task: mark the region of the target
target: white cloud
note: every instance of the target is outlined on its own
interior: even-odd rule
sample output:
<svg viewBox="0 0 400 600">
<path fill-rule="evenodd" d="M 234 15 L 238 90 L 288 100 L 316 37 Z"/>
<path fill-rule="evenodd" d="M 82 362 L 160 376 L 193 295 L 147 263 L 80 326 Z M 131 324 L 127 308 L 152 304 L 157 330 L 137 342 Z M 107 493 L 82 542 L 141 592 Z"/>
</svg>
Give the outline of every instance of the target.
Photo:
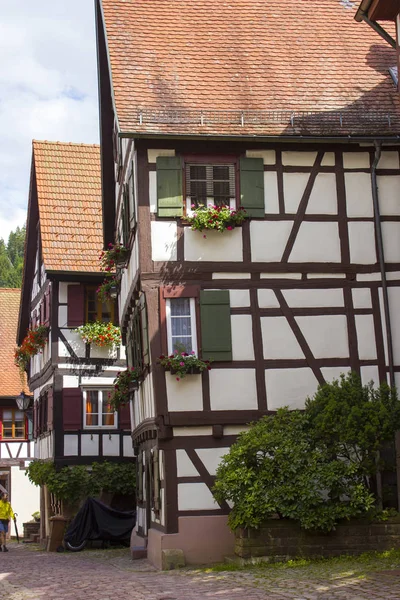
<svg viewBox="0 0 400 600">
<path fill-rule="evenodd" d="M 0 238 L 7 239 L 10 231 L 24 224 L 28 197 L 32 139 L 94 143 L 98 142 L 98 112 L 94 4 L 93 0 L 15 0 L 0 4 L 0 128 Z"/>
</svg>

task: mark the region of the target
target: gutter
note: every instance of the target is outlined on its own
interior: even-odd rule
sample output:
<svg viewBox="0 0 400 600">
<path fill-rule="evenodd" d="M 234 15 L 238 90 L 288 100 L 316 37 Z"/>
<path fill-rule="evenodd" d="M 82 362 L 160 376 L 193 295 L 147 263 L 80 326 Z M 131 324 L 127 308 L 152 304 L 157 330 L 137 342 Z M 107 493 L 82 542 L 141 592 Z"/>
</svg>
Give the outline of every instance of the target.
<svg viewBox="0 0 400 600">
<path fill-rule="evenodd" d="M 395 387 L 394 367 L 393 346 L 391 323 L 390 316 L 388 292 L 385 265 L 383 243 L 382 231 L 380 213 L 378 189 L 376 171 L 381 154 L 381 145 L 377 140 L 375 143 L 375 155 L 371 170 L 371 176 L 372 194 L 374 210 L 374 216 L 377 240 L 378 259 L 380 267 L 382 284 L 383 300 L 385 318 L 388 359 L 390 387 Z"/>
<path fill-rule="evenodd" d="M 363 0 L 360 5 L 358 9 L 354 18 L 358 23 L 363 21 L 369 25 L 373 29 L 387 42 L 394 48 L 396 48 L 396 41 L 387 32 L 384 28 L 375 21 L 371 21 L 368 16 L 368 11 L 372 4 L 372 0 Z"/>
</svg>

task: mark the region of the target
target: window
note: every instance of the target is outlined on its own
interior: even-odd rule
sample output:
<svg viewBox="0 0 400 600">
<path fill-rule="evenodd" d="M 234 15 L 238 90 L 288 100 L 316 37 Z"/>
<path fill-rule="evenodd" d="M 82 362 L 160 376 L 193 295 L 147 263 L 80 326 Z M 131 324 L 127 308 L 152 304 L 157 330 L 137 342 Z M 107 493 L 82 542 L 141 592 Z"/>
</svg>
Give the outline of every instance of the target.
<svg viewBox="0 0 400 600">
<path fill-rule="evenodd" d="M 84 407 L 84 428 L 93 427 L 116 428 L 116 413 L 112 408 L 109 402 L 108 394 L 110 393 L 110 389 L 88 389 L 83 391 Z"/>
<path fill-rule="evenodd" d="M 210 164 L 188 163 L 185 165 L 186 181 L 186 198 L 187 210 L 190 210 L 192 204 L 197 205 L 202 204 L 206 205 L 210 203 L 214 205 L 221 206 L 227 205 L 235 209 L 236 201 L 235 164 Z"/>
<path fill-rule="evenodd" d="M 197 341 L 196 330 L 195 307 L 195 298 L 179 297 L 181 298 L 171 298 L 167 299 L 166 304 L 167 331 L 168 343 L 168 353 L 171 354 L 177 351 L 191 353 L 193 350 L 197 355 Z"/>
<path fill-rule="evenodd" d="M 145 365 L 149 365 L 149 350 L 148 335 L 147 310 L 145 298 L 145 294 L 141 294 L 133 312 L 127 329 L 127 342 L 126 346 L 127 350 L 127 357 L 128 367 L 135 367 L 142 371 Z"/>
<path fill-rule="evenodd" d="M 100 321 L 104 323 L 114 322 L 114 303 L 110 302 L 102 303 L 98 297 L 95 286 L 87 286 L 85 290 L 86 293 L 85 298 L 86 299 L 85 306 L 85 322 L 92 323 L 90 322 Z"/>
<path fill-rule="evenodd" d="M 2 426 L 1 431 L 3 439 L 25 439 L 26 435 L 25 420 L 25 416 L 23 412 L 15 409 L 4 409 L 2 412 Z"/>
</svg>

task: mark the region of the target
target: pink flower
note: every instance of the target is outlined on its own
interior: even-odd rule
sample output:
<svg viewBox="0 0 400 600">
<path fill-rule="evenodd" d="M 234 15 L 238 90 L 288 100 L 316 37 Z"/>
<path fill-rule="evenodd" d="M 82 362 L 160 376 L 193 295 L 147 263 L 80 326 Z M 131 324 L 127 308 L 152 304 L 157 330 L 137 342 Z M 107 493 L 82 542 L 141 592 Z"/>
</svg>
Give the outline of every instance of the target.
<svg viewBox="0 0 400 600">
<path fill-rule="evenodd" d="M 180 381 L 180 378 L 178 377 L 175 378 L 177 379 L 175 380 Z"/>
<path fill-rule="evenodd" d="M 227 226 L 226 230 L 227 229 L 228 230 L 232 230 L 233 229 L 232 226 Z"/>
<path fill-rule="evenodd" d="M 206 238 L 206 235 L 203 235 L 203 238 Z"/>
<path fill-rule="evenodd" d="M 195 204 L 193 204 L 195 203 L 191 204 L 191 207 L 192 209 L 195 208 Z"/>
<path fill-rule="evenodd" d="M 195 351 L 193 349 L 191 353 L 193 355 L 195 355 Z"/>
<path fill-rule="evenodd" d="M 178 363 L 181 365 L 179 366 L 184 366 L 185 363 L 183 362 Z"/>
</svg>

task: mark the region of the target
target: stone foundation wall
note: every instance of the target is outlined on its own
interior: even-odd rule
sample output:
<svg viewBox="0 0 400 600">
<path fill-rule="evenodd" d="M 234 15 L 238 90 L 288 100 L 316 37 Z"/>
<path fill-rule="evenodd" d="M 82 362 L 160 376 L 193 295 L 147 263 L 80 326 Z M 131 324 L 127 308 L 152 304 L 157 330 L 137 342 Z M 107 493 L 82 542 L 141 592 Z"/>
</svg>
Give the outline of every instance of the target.
<svg viewBox="0 0 400 600">
<path fill-rule="evenodd" d="M 37 535 L 39 534 L 40 526 L 40 522 L 26 522 L 28 523 L 23 523 L 23 536 L 25 540 L 30 540 L 30 536 L 33 535 Z"/>
<path fill-rule="evenodd" d="M 287 559 L 299 557 L 328 557 L 349 554 L 354 555 L 369 551 L 381 551 L 400 547 L 400 517 L 385 522 L 373 523 L 357 521 L 347 522 L 337 526 L 336 530 L 328 534 L 305 531 L 293 522 L 284 520 L 271 520 L 265 523 L 259 530 L 239 529 L 235 531 L 235 554 L 242 558 L 268 557 L 272 560 Z"/>
</svg>

